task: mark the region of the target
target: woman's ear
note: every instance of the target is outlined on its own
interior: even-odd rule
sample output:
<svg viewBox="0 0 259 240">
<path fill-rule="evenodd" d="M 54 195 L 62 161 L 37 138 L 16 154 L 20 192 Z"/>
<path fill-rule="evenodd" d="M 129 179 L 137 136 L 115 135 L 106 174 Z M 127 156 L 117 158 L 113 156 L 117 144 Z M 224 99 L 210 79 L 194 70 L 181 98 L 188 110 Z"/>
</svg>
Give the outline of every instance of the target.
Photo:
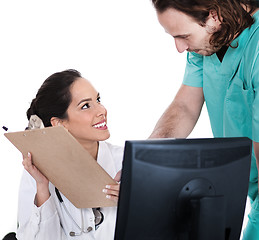
<svg viewBox="0 0 259 240">
<path fill-rule="evenodd" d="M 56 117 L 52 117 L 50 120 L 52 126 L 63 126 L 68 132 L 68 127 L 66 123 L 68 122 L 64 120 L 62 120 Z"/>
<path fill-rule="evenodd" d="M 62 125 L 61 121 L 62 120 L 56 117 L 52 117 L 50 120 L 52 126 L 61 126 Z"/>
</svg>

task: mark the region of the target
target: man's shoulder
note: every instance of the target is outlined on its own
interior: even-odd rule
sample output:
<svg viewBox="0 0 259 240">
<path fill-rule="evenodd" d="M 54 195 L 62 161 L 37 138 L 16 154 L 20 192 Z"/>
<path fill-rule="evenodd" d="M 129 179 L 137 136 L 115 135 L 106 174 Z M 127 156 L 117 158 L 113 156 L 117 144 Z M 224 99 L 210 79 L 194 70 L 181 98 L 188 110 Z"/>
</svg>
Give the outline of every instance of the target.
<svg viewBox="0 0 259 240">
<path fill-rule="evenodd" d="M 251 27 L 250 31 L 249 38 L 246 45 L 246 52 L 249 52 L 249 54 L 254 53 L 251 55 L 257 55 L 259 51 L 259 20 L 255 25 Z"/>
<path fill-rule="evenodd" d="M 249 30 L 251 31 L 249 31 L 250 33 L 250 40 L 252 40 L 256 42 L 258 45 L 259 40 L 258 42 L 259 38 L 259 11 L 257 11 L 254 16 L 255 21 L 253 25 L 251 26 Z"/>
</svg>

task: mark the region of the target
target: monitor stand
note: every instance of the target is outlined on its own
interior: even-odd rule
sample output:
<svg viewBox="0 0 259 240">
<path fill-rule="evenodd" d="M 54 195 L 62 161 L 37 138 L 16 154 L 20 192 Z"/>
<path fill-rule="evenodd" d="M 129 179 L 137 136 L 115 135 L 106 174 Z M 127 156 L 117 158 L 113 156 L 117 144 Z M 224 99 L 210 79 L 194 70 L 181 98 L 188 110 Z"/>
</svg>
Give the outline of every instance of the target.
<svg viewBox="0 0 259 240">
<path fill-rule="evenodd" d="M 225 229 L 225 223 L 226 205 L 224 197 L 215 195 L 215 190 L 212 184 L 206 179 L 198 178 L 199 179 L 194 179 L 187 183 L 182 189 L 178 197 L 177 213 L 179 221 L 178 226 L 178 238 L 176 239 L 183 240 L 228 240 L 230 231 L 231 230 Z M 181 229 L 181 226 L 188 226 L 184 229 Z"/>
</svg>

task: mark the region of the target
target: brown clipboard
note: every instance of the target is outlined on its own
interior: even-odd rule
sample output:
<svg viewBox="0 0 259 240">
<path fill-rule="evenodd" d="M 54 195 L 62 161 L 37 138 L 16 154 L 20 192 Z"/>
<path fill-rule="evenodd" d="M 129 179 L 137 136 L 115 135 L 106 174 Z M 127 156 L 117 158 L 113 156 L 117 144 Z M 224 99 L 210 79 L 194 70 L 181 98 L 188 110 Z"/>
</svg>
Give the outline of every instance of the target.
<svg viewBox="0 0 259 240">
<path fill-rule="evenodd" d="M 27 155 L 28 151 L 32 154 L 33 164 L 49 179 L 52 184 L 60 190 L 64 196 L 78 208 L 89 208 L 115 206 L 115 202 L 106 198 L 106 195 L 102 191 L 107 184 L 117 184 L 114 180 L 67 130 L 61 126 L 51 127 L 29 130 L 18 132 L 12 132 L 3 134 L 23 155 Z"/>
</svg>

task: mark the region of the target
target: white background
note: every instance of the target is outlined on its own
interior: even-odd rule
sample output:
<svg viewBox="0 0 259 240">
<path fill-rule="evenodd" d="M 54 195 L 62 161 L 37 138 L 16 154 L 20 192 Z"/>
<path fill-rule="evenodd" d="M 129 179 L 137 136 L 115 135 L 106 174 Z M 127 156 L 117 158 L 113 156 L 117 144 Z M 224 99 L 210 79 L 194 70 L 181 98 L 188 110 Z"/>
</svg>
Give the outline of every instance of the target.
<svg viewBox="0 0 259 240">
<path fill-rule="evenodd" d="M 158 23 L 155 12 L 149 0 L 101 0 L 97 1 L 89 0 L 58 1 L 34 0 L 0 0 L 0 20 L 1 24 L 0 55 L 0 126 L 6 125 L 10 131 L 22 131 L 27 125 L 26 112 L 39 87 L 48 76 L 55 72 L 71 68 L 79 70 L 83 76 L 92 82 L 101 95 L 103 103 L 108 111 L 108 124 L 111 134 L 109 141 L 114 144 L 123 145 L 126 139 L 145 139 L 149 136 L 162 113 L 173 99 L 181 83 L 184 72 L 186 53 L 180 54 L 176 51 L 173 40 Z M 0 202 L 0 240 L 7 232 L 16 230 L 17 199 L 19 183 L 22 170 L 22 156 L 5 138 L 1 128 L 0 141 L 0 189 L 1 193 Z M 190 137 L 212 137 L 206 110 L 204 110 L 196 128 Z"/>
</svg>

